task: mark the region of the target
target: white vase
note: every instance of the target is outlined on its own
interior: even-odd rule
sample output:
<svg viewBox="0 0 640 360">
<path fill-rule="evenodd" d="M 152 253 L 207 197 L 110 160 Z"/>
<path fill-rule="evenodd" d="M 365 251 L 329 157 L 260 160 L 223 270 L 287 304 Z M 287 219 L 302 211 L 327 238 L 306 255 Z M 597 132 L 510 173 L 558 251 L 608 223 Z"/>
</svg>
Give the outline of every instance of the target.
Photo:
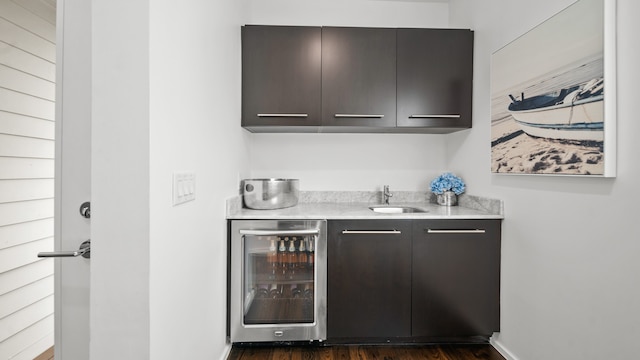
<svg viewBox="0 0 640 360">
<path fill-rule="evenodd" d="M 445 191 L 445 192 L 441 194 L 437 194 L 437 202 L 439 205 L 448 206 L 453 206 L 457 205 L 457 195 L 452 191 Z"/>
</svg>

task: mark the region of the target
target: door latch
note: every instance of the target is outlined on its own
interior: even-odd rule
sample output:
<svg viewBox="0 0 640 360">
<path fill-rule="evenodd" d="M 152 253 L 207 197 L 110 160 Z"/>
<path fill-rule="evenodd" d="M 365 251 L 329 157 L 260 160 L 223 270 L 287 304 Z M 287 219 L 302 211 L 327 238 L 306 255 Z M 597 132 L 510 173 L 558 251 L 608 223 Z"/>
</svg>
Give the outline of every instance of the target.
<svg viewBox="0 0 640 360">
<path fill-rule="evenodd" d="M 80 211 L 81 216 L 82 216 L 88 219 L 90 218 L 90 202 L 84 202 L 80 207 L 79 211 Z"/>
</svg>

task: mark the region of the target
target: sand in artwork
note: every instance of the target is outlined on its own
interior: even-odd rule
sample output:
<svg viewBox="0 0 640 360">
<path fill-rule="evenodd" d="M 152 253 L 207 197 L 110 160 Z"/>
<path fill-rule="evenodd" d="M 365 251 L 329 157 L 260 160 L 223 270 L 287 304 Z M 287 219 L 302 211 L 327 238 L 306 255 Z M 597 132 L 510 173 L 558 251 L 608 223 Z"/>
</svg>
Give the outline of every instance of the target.
<svg viewBox="0 0 640 360">
<path fill-rule="evenodd" d="M 575 142 L 532 137 L 523 132 L 513 119 L 508 119 L 492 126 L 492 165 L 492 172 L 499 173 L 524 173 L 582 175 L 603 174 L 603 142 L 586 143 L 582 142 Z"/>
</svg>

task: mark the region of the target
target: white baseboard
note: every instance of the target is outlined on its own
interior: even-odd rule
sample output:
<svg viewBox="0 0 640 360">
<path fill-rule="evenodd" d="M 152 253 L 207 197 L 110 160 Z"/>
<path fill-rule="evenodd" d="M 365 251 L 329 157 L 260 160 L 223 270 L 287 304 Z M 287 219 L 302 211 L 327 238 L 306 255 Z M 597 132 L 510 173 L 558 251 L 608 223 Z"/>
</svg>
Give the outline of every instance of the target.
<svg viewBox="0 0 640 360">
<path fill-rule="evenodd" d="M 223 351 L 221 355 L 220 360 L 226 360 L 228 357 L 232 348 L 232 345 L 228 343 L 227 343 L 223 349 Z"/>
<path fill-rule="evenodd" d="M 512 352 L 507 349 L 497 337 L 499 336 L 499 333 L 494 333 L 490 338 L 490 344 L 507 360 L 519 360 Z"/>
</svg>

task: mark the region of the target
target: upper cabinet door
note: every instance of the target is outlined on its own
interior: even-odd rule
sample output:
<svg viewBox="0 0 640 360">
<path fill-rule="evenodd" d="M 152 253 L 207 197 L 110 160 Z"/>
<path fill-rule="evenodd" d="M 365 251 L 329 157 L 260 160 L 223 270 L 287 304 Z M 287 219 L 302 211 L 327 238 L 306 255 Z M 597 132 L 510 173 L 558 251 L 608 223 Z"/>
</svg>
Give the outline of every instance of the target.
<svg viewBox="0 0 640 360">
<path fill-rule="evenodd" d="M 246 25 L 242 27 L 242 126 L 251 129 L 252 127 L 263 128 L 273 126 L 297 127 L 301 129 L 311 126 L 320 126 L 321 120 L 321 27 L 269 26 Z"/>
<path fill-rule="evenodd" d="M 322 104 L 323 126 L 386 127 L 396 127 L 396 29 L 322 27 Z"/>
<path fill-rule="evenodd" d="M 455 29 L 397 29 L 397 36 L 397 105 L 398 127 L 441 128 L 444 133 L 471 127 L 473 64 L 473 32 L 469 30 Z"/>
</svg>

